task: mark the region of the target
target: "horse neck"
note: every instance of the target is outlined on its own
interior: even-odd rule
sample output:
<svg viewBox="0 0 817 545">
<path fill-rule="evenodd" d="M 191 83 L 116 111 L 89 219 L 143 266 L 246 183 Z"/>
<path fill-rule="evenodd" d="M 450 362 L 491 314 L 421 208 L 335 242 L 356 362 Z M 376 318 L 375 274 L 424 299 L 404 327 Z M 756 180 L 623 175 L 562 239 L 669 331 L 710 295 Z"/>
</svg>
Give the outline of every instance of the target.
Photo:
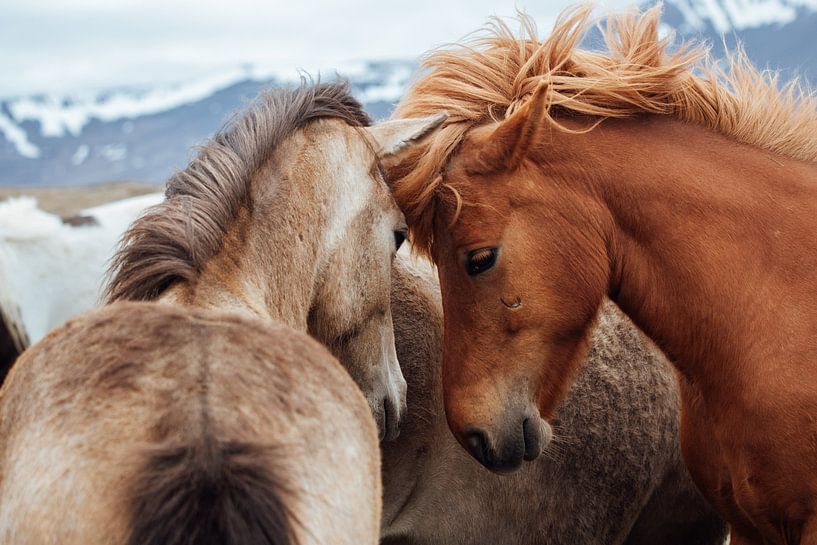
<svg viewBox="0 0 817 545">
<path fill-rule="evenodd" d="M 701 127 L 668 120 L 647 119 L 609 123 L 577 139 L 586 142 L 587 171 L 594 191 L 612 215 L 612 230 L 607 244 L 610 254 L 610 297 L 674 360 L 680 371 L 704 390 L 731 388 L 751 378 L 753 365 L 767 363 L 769 347 L 780 348 L 780 339 L 765 337 L 777 328 L 786 327 L 790 335 L 808 336 L 808 329 L 791 320 L 790 306 L 813 296 L 817 249 L 814 237 L 817 195 L 817 165 L 804 163 L 745 145 Z"/>
<path fill-rule="evenodd" d="M 326 212 L 333 210 L 332 202 L 335 197 L 331 184 L 321 184 L 319 179 L 332 180 L 317 168 L 312 172 L 307 169 L 292 173 L 283 158 L 289 153 L 285 149 L 260 170 L 253 179 L 253 209 L 242 208 L 225 237 L 222 251 L 206 263 L 195 282 L 175 286 L 164 299 L 198 308 L 230 310 L 280 322 L 300 331 L 308 331 L 307 322 L 322 264 L 328 259 L 329 249 L 326 244 L 325 232 L 332 223 Z"/>
</svg>

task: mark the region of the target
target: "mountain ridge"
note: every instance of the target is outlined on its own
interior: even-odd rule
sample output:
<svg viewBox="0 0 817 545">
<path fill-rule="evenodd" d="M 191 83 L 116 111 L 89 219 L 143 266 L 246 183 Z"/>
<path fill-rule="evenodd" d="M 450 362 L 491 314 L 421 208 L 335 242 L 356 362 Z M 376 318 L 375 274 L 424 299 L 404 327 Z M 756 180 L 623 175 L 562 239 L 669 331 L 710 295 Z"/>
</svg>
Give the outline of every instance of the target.
<svg viewBox="0 0 817 545">
<path fill-rule="evenodd" d="M 116 180 L 136 180 L 161 183 L 189 160 L 192 147 L 202 142 L 220 126 L 227 115 L 244 105 L 268 85 L 291 85 L 298 78 L 276 72 L 264 73 L 250 67 L 244 66 L 183 84 L 112 89 L 93 93 L 45 94 L 0 99 L 0 186 L 57 186 L 87 184 Z M 739 40 L 752 61 L 758 66 L 781 70 L 785 79 L 798 74 L 807 81 L 817 83 L 817 42 L 812 37 L 817 31 L 817 0 L 667 0 L 664 4 L 663 24 L 684 39 L 692 38 L 708 40 L 715 56 L 722 56 L 726 48 L 734 49 Z M 401 96 L 416 66 L 412 60 L 362 62 L 340 68 L 340 74 L 351 81 L 353 92 L 376 119 L 386 117 Z"/>
</svg>

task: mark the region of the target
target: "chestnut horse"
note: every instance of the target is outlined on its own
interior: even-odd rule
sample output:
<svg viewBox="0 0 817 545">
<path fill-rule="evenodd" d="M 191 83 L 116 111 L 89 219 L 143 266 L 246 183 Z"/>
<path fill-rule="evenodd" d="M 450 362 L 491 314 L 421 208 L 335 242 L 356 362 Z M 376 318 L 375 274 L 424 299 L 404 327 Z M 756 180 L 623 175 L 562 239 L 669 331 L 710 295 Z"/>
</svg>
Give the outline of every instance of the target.
<svg viewBox="0 0 817 545">
<path fill-rule="evenodd" d="M 188 167 L 169 180 L 166 201 L 149 209 L 128 229 L 113 263 L 107 306 L 70 320 L 23 353 L 0 390 L 0 545 L 11 545 L 348 543 L 377 543 L 380 515 L 380 483 L 376 420 L 382 436 L 395 437 L 406 388 L 396 358 L 390 310 L 391 261 L 403 236 L 404 223 L 381 174 L 378 159 L 400 153 L 436 126 L 443 118 L 388 122 L 374 127 L 343 83 L 267 92 L 204 145 Z M 322 341 L 339 359 L 306 335 Z"/>
<path fill-rule="evenodd" d="M 697 48 L 668 49 L 668 39 L 659 38 L 659 11 L 611 16 L 606 29 L 609 52 L 584 51 L 577 46 L 589 24 L 589 8 L 580 8 L 562 17 L 549 38 L 540 42 L 530 20 L 524 19 L 524 34 L 519 38 L 500 23 L 474 42 L 433 53 L 395 115 L 413 118 L 447 110 L 448 120 L 418 154 L 390 167 L 394 193 L 417 243 L 438 265 L 445 319 L 443 382 L 447 423 L 460 443 L 489 469 L 508 472 L 537 457 L 554 435 L 550 420 L 577 373 L 605 295 L 610 297 L 669 357 L 680 373 L 683 416 L 681 435 L 685 460 L 699 487 L 730 523 L 733 544 L 817 544 L 817 283 L 817 102 L 794 86 L 779 88 L 775 78 L 754 70 L 741 54 L 733 57 L 729 69 L 719 69 Z"/>
<path fill-rule="evenodd" d="M 684 465 L 679 446 L 679 402 L 674 371 L 661 354 L 610 301 L 606 302 L 592 336 L 586 363 L 570 393 L 557 410 L 559 433 L 540 458 L 513 475 L 497 475 L 485 470 L 459 446 L 446 425 L 441 382 L 443 315 L 436 273 L 426 259 L 410 259 L 401 251 L 393 263 L 392 310 L 398 359 L 408 384 L 407 411 L 397 440 L 382 443 L 383 497 L 382 545 L 484 545 L 723 545 L 727 526 L 696 487 Z"/>
</svg>

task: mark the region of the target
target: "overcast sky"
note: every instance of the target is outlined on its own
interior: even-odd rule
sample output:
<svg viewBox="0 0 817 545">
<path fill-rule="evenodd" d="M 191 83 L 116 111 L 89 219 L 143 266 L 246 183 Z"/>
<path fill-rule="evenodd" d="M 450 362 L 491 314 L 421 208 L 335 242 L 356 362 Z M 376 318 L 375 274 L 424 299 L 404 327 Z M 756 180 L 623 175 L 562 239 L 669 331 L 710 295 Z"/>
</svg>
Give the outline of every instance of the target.
<svg viewBox="0 0 817 545">
<path fill-rule="evenodd" d="M 263 68 L 317 70 L 354 60 L 414 58 L 429 48 L 458 39 L 481 26 L 490 15 L 512 16 L 518 6 L 537 18 L 541 31 L 547 31 L 561 9 L 576 2 L 565 0 L 414 0 L 395 2 L 384 0 L 271 0 L 266 2 L 247 0 L 0 0 L 0 97 L 34 92 L 87 90 L 111 86 L 184 81 L 248 63 Z M 605 0 L 603 6 L 631 5 L 632 0 Z"/>
</svg>

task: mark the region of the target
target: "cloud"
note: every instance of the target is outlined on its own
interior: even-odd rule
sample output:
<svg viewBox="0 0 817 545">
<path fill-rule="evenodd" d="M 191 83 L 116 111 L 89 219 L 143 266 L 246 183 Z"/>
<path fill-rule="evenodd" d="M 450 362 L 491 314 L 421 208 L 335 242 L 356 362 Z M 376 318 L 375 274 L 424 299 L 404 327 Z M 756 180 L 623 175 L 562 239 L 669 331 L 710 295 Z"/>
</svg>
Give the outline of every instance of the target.
<svg viewBox="0 0 817 545">
<path fill-rule="evenodd" d="M 382 0 L 331 0 L 298 2 L 238 0 L 223 1 L 115 0 L 30 0 L 25 3 L 4 3 L 0 5 L 0 57 L 4 59 L 4 72 L 0 77 L 0 96 L 34 92 L 60 91 L 183 80 L 248 63 L 264 68 L 312 69 L 360 59 L 414 58 L 432 47 L 456 40 L 481 26 L 490 15 L 512 16 L 517 4 L 508 0 L 415 0 L 411 2 L 386 2 Z M 542 29 L 549 28 L 559 11 L 571 0 L 518 3 L 539 21 Z M 608 4 L 624 4 L 623 0 L 611 0 Z"/>
</svg>

